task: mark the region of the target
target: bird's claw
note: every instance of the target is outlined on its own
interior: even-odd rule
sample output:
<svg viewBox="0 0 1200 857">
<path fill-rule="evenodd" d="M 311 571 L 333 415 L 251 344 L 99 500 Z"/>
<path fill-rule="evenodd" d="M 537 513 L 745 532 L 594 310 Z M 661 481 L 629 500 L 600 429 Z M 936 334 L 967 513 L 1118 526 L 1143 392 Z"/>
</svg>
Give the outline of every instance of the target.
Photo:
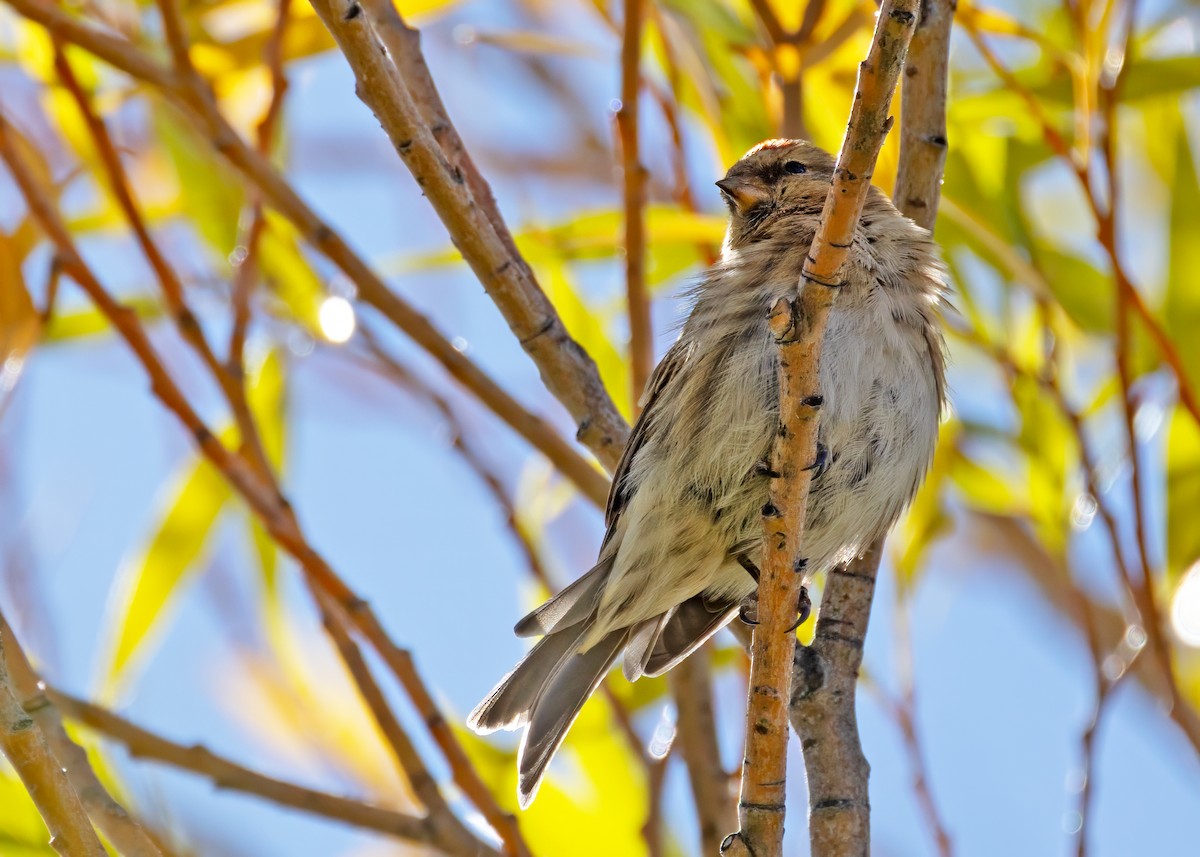
<svg viewBox="0 0 1200 857">
<path fill-rule="evenodd" d="M 745 625 L 755 626 L 759 624 L 757 613 L 757 609 L 758 601 L 757 592 L 753 592 L 746 596 L 741 603 L 738 610 L 738 617 Z"/>
<path fill-rule="evenodd" d="M 829 462 L 829 455 L 827 447 L 823 443 L 818 442 L 816 448 L 816 457 L 813 463 L 802 469 L 809 471 L 814 471 L 812 478 L 816 479 L 822 476 L 826 472 Z"/>
<path fill-rule="evenodd" d="M 811 600 L 806 587 L 802 586 L 798 597 L 797 610 L 797 619 L 788 629 L 789 633 L 793 632 L 798 628 L 805 623 L 811 614 Z"/>
</svg>

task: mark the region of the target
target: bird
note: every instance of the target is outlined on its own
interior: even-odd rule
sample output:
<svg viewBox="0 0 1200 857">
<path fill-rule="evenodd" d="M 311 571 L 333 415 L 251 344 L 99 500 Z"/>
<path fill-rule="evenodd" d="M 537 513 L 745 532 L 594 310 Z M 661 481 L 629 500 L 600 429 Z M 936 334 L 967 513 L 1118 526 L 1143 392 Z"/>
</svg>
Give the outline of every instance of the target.
<svg viewBox="0 0 1200 857">
<path fill-rule="evenodd" d="M 613 477 L 605 512 L 605 532 L 595 566 L 516 624 L 517 636 L 542 638 L 468 716 L 468 726 L 480 734 L 526 727 L 518 752 L 518 800 L 527 809 L 575 717 L 623 652 L 623 674 L 630 681 L 667 672 L 738 615 L 751 620 L 770 472 L 767 464 L 779 422 L 778 351 L 767 316 L 778 299 L 795 294 L 837 166 L 833 157 L 808 141 L 776 139 L 755 146 L 716 183 L 731 215 L 719 260 L 691 286 L 691 308 L 676 340 L 648 379 L 640 412 Z M 827 319 L 818 375 L 823 399 L 814 476 L 810 490 L 800 551 L 806 580 L 854 558 L 895 523 L 919 489 L 932 460 L 945 401 L 945 346 L 939 318 L 948 293 L 944 267 L 930 233 L 899 212 L 884 192 L 872 185 L 839 278 L 844 281 Z"/>
</svg>

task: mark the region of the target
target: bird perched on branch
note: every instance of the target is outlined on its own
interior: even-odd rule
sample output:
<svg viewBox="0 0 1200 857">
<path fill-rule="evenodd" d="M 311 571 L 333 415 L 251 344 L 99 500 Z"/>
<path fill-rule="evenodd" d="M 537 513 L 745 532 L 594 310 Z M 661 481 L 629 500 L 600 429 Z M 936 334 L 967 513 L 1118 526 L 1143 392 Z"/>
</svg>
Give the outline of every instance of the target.
<svg viewBox="0 0 1200 857">
<path fill-rule="evenodd" d="M 777 344 L 768 328 L 767 314 L 778 299 L 795 293 L 835 170 L 834 158 L 806 141 L 772 140 L 755 147 L 717 183 L 732 214 L 720 261 L 694 286 L 694 303 L 678 339 L 649 378 L 639 417 L 614 477 L 606 512 L 607 529 L 595 567 L 516 624 L 517 635 L 543 637 L 470 715 L 468 724 L 479 733 L 527 726 L 519 755 L 519 796 L 523 808 L 532 800 L 548 764 L 583 705 L 621 653 L 627 679 L 659 675 L 681 661 L 740 612 L 751 621 L 763 530 L 761 511 L 768 498 L 769 457 L 778 420 Z M 824 401 L 800 555 L 810 575 L 848 561 L 891 527 L 912 499 L 932 459 L 944 397 L 944 345 L 937 316 L 946 285 L 930 234 L 899 213 L 884 194 L 872 186 L 841 276 L 844 283 L 828 318 L 818 373 Z"/>
</svg>

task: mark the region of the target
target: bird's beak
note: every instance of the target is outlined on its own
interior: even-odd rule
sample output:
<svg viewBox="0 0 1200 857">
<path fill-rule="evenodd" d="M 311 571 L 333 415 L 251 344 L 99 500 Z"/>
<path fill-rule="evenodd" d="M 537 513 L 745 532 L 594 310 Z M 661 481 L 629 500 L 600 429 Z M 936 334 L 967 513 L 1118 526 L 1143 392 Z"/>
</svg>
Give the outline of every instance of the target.
<svg viewBox="0 0 1200 857">
<path fill-rule="evenodd" d="M 743 215 L 753 207 L 768 200 L 770 196 L 769 189 L 759 181 L 751 178 L 733 177 L 717 181 L 716 185 L 735 208 L 738 214 Z"/>
</svg>

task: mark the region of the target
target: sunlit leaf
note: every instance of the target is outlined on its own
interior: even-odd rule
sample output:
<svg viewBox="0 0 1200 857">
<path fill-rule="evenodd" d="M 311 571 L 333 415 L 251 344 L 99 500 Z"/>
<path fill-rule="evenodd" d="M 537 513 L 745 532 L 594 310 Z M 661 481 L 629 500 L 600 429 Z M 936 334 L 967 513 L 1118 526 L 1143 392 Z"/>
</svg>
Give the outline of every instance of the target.
<svg viewBox="0 0 1200 857">
<path fill-rule="evenodd" d="M 962 429 L 955 420 L 943 424 L 937 449 L 928 474 L 907 512 L 901 519 L 888 543 L 893 555 L 899 586 L 910 587 L 915 583 L 920 566 L 929 548 L 952 525 L 952 519 L 945 505 L 944 483 L 958 454 L 957 439 Z"/>
<path fill-rule="evenodd" d="M 266 226 L 261 235 L 258 250 L 258 262 L 265 285 L 281 302 L 286 315 L 315 334 L 320 330 L 318 316 L 321 303 L 327 294 L 324 284 L 313 269 L 306 255 L 296 228 L 286 219 L 269 210 L 266 215 Z"/>
<path fill-rule="evenodd" d="M 645 820 L 647 789 L 645 772 L 613 718 L 610 706 L 599 693 L 586 704 L 553 763 L 533 805 L 521 814 L 521 827 L 534 853 L 567 854 L 580 857 L 606 857 L 611 854 L 640 855 L 646 852 L 641 830 Z M 503 808 L 516 812 L 517 777 L 515 754 L 501 749 L 499 740 L 487 740 L 463 732 L 464 746 L 484 781 Z"/>
</svg>

